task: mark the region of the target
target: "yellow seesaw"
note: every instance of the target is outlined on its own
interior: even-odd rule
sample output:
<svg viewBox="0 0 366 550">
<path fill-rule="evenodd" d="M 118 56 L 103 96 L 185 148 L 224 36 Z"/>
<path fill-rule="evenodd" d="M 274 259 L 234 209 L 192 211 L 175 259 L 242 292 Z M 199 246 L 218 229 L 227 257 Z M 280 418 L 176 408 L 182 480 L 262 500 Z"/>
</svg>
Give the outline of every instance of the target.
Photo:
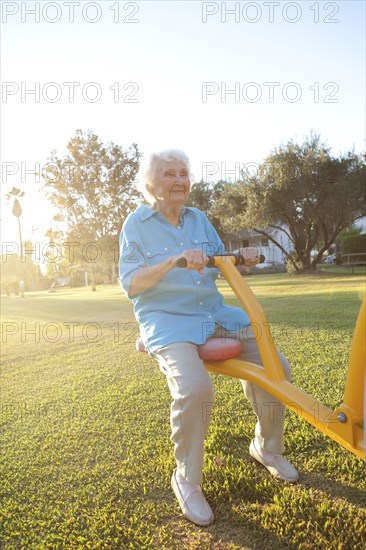
<svg viewBox="0 0 366 550">
<path fill-rule="evenodd" d="M 260 337 L 257 342 L 263 362 L 264 368 L 239 358 L 233 358 L 222 361 L 211 361 L 205 360 L 205 366 L 210 372 L 247 380 L 258 385 L 281 401 L 286 406 L 335 441 L 357 456 L 365 460 L 364 402 L 365 398 L 366 372 L 366 300 L 363 301 L 354 332 L 348 368 L 343 404 L 334 411 L 296 387 L 285 379 L 283 371 L 263 309 L 243 278 L 235 267 L 238 260 L 235 255 L 210 256 L 208 266 L 218 267 L 248 313 L 252 323 L 259 331 Z"/>
</svg>

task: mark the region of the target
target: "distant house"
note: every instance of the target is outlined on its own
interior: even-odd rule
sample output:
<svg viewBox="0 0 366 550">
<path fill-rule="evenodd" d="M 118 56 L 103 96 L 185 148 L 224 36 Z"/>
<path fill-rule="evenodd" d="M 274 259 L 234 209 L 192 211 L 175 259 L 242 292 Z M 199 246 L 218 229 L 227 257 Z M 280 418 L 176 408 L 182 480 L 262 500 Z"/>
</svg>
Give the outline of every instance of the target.
<svg viewBox="0 0 366 550">
<path fill-rule="evenodd" d="M 243 247 L 253 246 L 257 248 L 260 254 L 264 255 L 266 259 L 266 264 L 285 264 L 286 259 L 282 250 L 269 239 L 256 231 L 250 230 L 243 230 L 238 232 L 225 235 L 223 240 L 225 245 L 226 250 L 234 250 Z M 278 229 L 263 228 L 263 230 L 274 238 L 287 252 L 291 252 L 293 250 L 293 246 L 284 232 Z"/>
<path fill-rule="evenodd" d="M 286 260 L 285 256 L 281 249 L 270 240 L 258 232 L 251 230 L 242 230 L 235 233 L 227 234 L 222 238 L 225 245 L 226 250 L 234 250 L 242 247 L 253 246 L 258 248 L 260 254 L 264 255 L 266 259 L 266 264 L 285 264 Z M 283 248 L 288 252 L 292 252 L 294 249 L 293 245 L 287 236 L 285 232 L 278 229 L 271 229 L 267 227 L 262 229 L 267 233 L 273 237 L 276 242 L 280 243 Z M 354 222 L 354 227 L 358 227 L 361 229 L 361 233 L 366 233 L 366 216 Z M 336 250 L 336 243 L 330 249 L 329 251 Z M 282 226 L 286 230 L 286 226 Z"/>
</svg>

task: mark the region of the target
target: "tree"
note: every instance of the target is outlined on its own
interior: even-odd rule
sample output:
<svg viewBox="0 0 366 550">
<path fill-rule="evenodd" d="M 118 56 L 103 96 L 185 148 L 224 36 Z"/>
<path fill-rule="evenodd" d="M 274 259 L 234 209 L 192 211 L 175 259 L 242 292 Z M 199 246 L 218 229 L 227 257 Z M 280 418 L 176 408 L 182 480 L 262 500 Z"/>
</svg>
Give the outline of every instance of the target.
<svg viewBox="0 0 366 550">
<path fill-rule="evenodd" d="M 28 291 L 33 290 L 40 290 L 46 282 L 46 278 L 42 274 L 39 265 L 33 260 L 34 244 L 27 240 L 23 245 L 23 253 L 21 257 L 19 254 L 5 254 L 0 257 L 1 269 L 1 285 L 7 294 L 15 293 L 17 296 L 20 292 L 24 298 L 24 290 Z M 19 281 L 23 281 L 23 285 L 20 285 Z"/>
<path fill-rule="evenodd" d="M 64 249 L 59 243 L 63 243 L 66 239 L 62 232 L 49 228 L 45 234 L 47 238 L 47 245 L 43 252 L 43 258 L 46 262 L 46 271 L 47 277 L 51 284 L 56 282 L 59 277 L 64 277 L 68 275 L 70 271 L 70 264 Z"/>
<path fill-rule="evenodd" d="M 20 253 L 20 259 L 23 260 L 22 232 L 21 229 L 20 217 L 22 214 L 22 209 L 20 204 L 19 199 L 25 196 L 25 192 L 18 188 L 14 187 L 8 192 L 5 196 L 7 200 L 14 198 L 12 210 L 13 215 L 18 219 L 19 243 L 20 249 L 19 247 Z M 23 279 L 24 279 L 23 273 L 21 267 L 20 274 L 20 282 L 19 284 L 20 286 L 21 295 L 24 299 L 24 283 Z"/>
<path fill-rule="evenodd" d="M 79 243 L 81 250 L 88 243 L 102 243 L 112 237 L 117 244 L 118 237 L 122 224 L 128 213 L 135 209 L 140 195 L 134 183 L 139 167 L 140 153 L 135 143 L 125 150 L 113 143 L 104 145 L 96 135 L 89 131 L 77 130 L 75 136 L 67 143 L 68 154 L 61 158 L 57 156 L 56 152 L 52 150 L 44 187 L 48 192 L 49 199 L 58 210 L 55 221 L 64 223 L 66 228 L 64 232 L 68 240 Z M 90 273 L 93 290 L 95 288 L 96 265 L 81 253 L 79 259 Z M 110 251 L 103 251 L 111 256 Z"/>
<path fill-rule="evenodd" d="M 228 231 L 237 231 L 239 226 L 251 229 L 264 236 L 279 247 L 296 272 L 314 270 L 324 254 L 335 241 L 339 233 L 366 214 L 365 179 L 366 169 L 365 158 L 352 152 L 348 152 L 335 159 L 328 148 L 320 142 L 319 136 L 312 135 L 301 145 L 290 142 L 275 149 L 259 167 L 258 172 L 254 177 L 243 174 L 243 180 L 226 186 L 215 207 L 216 215 L 221 216 L 223 227 Z M 284 246 L 280 239 L 272 237 L 273 229 L 277 229 L 290 246 Z"/>
<path fill-rule="evenodd" d="M 218 200 L 225 186 L 225 182 L 221 181 L 221 180 L 216 183 L 209 183 L 202 180 L 198 183 L 192 185 L 187 205 L 198 208 L 205 213 L 221 237 L 223 237 L 224 233 L 220 218 L 215 215 L 214 206 Z"/>
<path fill-rule="evenodd" d="M 13 215 L 17 217 L 18 221 L 19 240 L 20 246 L 19 250 L 22 257 L 22 249 L 23 251 L 22 242 L 22 236 L 20 218 L 22 214 L 22 209 L 20 204 L 19 199 L 25 196 L 25 192 L 18 188 L 13 187 L 10 192 L 6 193 L 5 197 L 8 200 L 14 199 L 13 204 L 12 211 Z"/>
</svg>

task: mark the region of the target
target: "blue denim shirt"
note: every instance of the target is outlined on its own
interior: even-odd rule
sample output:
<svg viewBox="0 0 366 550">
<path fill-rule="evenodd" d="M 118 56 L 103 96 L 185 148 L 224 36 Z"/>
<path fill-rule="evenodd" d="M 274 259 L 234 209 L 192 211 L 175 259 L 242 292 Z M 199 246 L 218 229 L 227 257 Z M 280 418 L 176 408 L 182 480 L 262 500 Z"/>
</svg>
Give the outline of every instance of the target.
<svg viewBox="0 0 366 550">
<path fill-rule="evenodd" d="M 218 268 L 205 268 L 202 276 L 198 271 L 181 268 L 175 268 L 168 273 L 153 287 L 131 298 L 133 303 L 135 316 L 140 324 L 142 337 L 149 352 L 154 352 L 163 347 L 175 342 L 186 341 L 201 345 L 215 332 L 215 323 L 223 326 L 230 332 L 241 330 L 251 322 L 245 310 L 224 304 L 223 297 L 216 287 L 215 281 L 218 275 Z M 137 210 L 128 216 L 122 228 L 120 239 L 120 261 L 119 268 L 121 285 L 128 297 L 132 278 L 139 269 L 159 264 L 170 256 L 178 254 L 184 250 L 198 248 L 203 250 L 207 255 L 224 252 L 224 246 L 216 231 L 203 212 L 196 208 L 182 207 L 179 226 L 175 227 L 159 212 L 145 205 L 140 205 Z"/>
</svg>

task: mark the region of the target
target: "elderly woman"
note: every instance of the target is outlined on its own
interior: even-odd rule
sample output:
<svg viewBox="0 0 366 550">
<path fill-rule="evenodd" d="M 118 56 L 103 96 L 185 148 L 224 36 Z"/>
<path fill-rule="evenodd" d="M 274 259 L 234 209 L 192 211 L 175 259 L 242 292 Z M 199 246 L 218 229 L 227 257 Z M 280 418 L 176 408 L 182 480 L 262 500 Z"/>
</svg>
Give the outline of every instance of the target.
<svg viewBox="0 0 366 550">
<path fill-rule="evenodd" d="M 186 206 L 192 180 L 188 157 L 180 150 L 167 150 L 150 156 L 145 172 L 142 190 L 149 205 L 140 205 L 125 221 L 121 234 L 120 282 L 124 290 L 133 303 L 135 316 L 140 324 L 142 338 L 150 355 L 158 361 L 160 369 L 166 376 L 172 399 L 170 419 L 177 467 L 173 472 L 171 484 L 185 517 L 197 525 L 208 525 L 213 522 L 213 513 L 201 490 L 205 435 L 209 427 L 212 406 L 214 399 L 211 378 L 199 356 L 197 347 L 213 336 L 237 338 L 243 343 L 243 359 L 263 366 L 248 314 L 242 309 L 225 305 L 215 283 L 219 270 L 206 268 L 207 254 L 224 253 L 224 247 L 216 231 L 202 211 Z M 296 470 L 283 456 L 284 406 L 272 396 L 254 384 L 242 381 L 243 388 L 257 415 L 255 434 L 249 449 L 251 457 L 265 466 L 272 475 L 280 479 L 293 482 L 299 478 Z M 255 265 L 259 260 L 256 249 L 249 247 L 239 249 L 249 265 Z M 284 356 L 279 354 L 287 378 L 290 379 L 290 367 Z M 187 260 L 186 269 L 177 268 L 176 261 L 183 256 Z"/>
</svg>

